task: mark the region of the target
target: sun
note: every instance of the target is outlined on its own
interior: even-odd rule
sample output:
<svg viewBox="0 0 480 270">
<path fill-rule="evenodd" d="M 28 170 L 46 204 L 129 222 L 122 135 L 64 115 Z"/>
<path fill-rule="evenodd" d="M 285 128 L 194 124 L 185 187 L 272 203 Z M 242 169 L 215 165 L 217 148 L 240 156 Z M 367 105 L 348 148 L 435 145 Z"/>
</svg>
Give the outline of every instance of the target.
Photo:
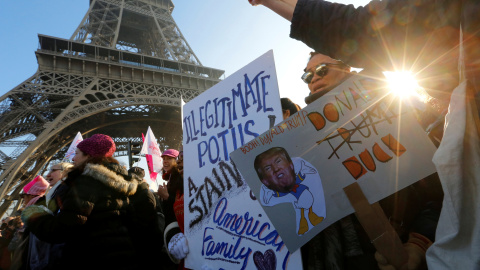
<svg viewBox="0 0 480 270">
<path fill-rule="evenodd" d="M 383 72 L 387 80 L 389 89 L 392 93 L 402 98 L 407 98 L 413 95 L 416 95 L 416 91 L 419 87 L 418 83 L 410 71 L 396 71 L 394 72 Z"/>
</svg>

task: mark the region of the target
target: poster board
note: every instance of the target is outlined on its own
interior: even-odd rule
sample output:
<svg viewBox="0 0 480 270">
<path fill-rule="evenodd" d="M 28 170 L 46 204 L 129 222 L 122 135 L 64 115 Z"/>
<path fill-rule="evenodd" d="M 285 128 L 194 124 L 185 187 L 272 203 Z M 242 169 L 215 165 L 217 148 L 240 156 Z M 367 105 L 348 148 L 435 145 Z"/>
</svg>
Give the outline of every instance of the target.
<svg viewBox="0 0 480 270">
<path fill-rule="evenodd" d="M 216 269 L 301 269 L 300 252 L 290 253 L 251 192 L 236 166 L 232 163 L 228 154 L 270 128 L 270 115 L 275 115 L 275 124 L 283 120 L 273 55 L 273 51 L 269 51 L 238 71 L 189 102 L 183 108 L 183 126 L 184 174 L 184 198 L 185 234 L 188 241 L 190 251 L 184 262 L 187 268 L 198 269 L 204 265 Z"/>
<path fill-rule="evenodd" d="M 231 157 L 250 187 L 289 249 L 292 253 L 330 225 L 354 211 L 342 188 L 357 182 L 370 203 L 374 203 L 403 188 L 435 172 L 435 168 L 431 160 L 436 149 L 413 115 L 413 110 L 385 91 L 371 91 L 360 76 L 353 76 L 319 99 L 273 128 L 231 153 Z"/>
</svg>

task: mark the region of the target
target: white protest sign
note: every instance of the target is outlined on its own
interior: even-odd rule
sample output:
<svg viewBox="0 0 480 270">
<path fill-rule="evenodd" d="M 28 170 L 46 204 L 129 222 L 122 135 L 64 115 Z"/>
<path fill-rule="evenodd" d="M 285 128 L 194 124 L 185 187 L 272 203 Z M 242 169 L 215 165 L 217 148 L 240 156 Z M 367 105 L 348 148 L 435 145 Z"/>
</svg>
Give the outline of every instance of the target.
<svg viewBox="0 0 480 270">
<path fill-rule="evenodd" d="M 290 251 L 295 251 L 328 226 L 354 211 L 342 188 L 357 182 L 371 204 L 394 193 L 435 172 L 435 168 L 432 162 L 435 147 L 417 121 L 412 108 L 405 105 L 384 90 L 374 92 L 366 90 L 360 77 L 354 76 L 339 86 L 283 122 L 231 153 L 231 157 L 269 217 Z"/>
<path fill-rule="evenodd" d="M 75 156 L 75 152 L 78 144 L 82 141 L 83 141 L 83 138 L 80 132 L 78 132 L 68 149 L 65 156 L 63 160 L 65 162 L 72 162 L 73 157 Z"/>
<path fill-rule="evenodd" d="M 188 240 L 189 252 L 184 264 L 187 268 L 198 269 L 205 264 L 214 269 L 301 269 L 300 253 L 290 254 L 276 231 L 261 208 L 252 196 L 246 183 L 230 159 L 229 153 L 251 140 L 269 128 L 269 115 L 275 115 L 277 124 L 283 119 L 273 56 L 273 52 L 269 51 L 235 73 L 186 104 L 183 109 L 184 191 L 185 234 Z"/>
</svg>

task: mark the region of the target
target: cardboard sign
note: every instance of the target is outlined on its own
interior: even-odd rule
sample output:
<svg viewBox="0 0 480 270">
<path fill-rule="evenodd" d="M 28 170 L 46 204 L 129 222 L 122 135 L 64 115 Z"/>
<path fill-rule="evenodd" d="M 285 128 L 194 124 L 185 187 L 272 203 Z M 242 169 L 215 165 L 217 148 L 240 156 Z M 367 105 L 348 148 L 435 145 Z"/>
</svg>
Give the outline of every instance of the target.
<svg viewBox="0 0 480 270">
<path fill-rule="evenodd" d="M 339 86 L 283 122 L 231 153 L 231 157 L 291 252 L 295 251 L 328 226 L 354 211 L 342 188 L 356 182 L 359 184 L 369 202 L 374 203 L 403 188 L 435 172 L 435 168 L 431 160 L 436 149 L 423 130 L 412 113 L 413 109 L 400 102 L 386 91 L 368 91 L 358 76 L 353 76 Z"/>
<path fill-rule="evenodd" d="M 204 265 L 217 269 L 301 269 L 300 251 L 291 255 L 282 240 L 251 192 L 242 176 L 230 159 L 229 153 L 250 141 L 269 128 L 270 116 L 275 116 L 277 124 L 283 119 L 273 57 L 273 52 L 269 51 L 229 77 L 185 105 L 183 109 L 183 128 L 184 171 L 185 231 L 190 251 L 184 263 L 187 268 L 198 269 Z"/>
</svg>

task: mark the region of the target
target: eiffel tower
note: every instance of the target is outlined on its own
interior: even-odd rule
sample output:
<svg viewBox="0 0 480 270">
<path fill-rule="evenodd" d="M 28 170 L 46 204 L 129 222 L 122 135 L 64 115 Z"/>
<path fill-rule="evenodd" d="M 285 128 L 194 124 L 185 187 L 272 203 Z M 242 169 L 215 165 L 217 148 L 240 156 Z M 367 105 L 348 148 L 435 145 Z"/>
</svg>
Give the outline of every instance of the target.
<svg viewBox="0 0 480 270">
<path fill-rule="evenodd" d="M 39 67 L 36 73 L 0 98 L 0 216 L 16 201 L 15 210 L 21 201 L 19 195 L 23 186 L 40 173 L 44 173 L 50 162 L 61 160 L 79 130 L 84 138 L 97 133 L 107 134 L 113 137 L 117 145 L 117 156 L 126 155 L 127 141 L 141 142 L 140 134 L 150 126 L 157 137 L 161 149 L 181 147 L 181 98 L 187 102 L 220 81 L 224 71 L 203 66 L 192 50 L 171 16 L 174 6 L 171 0 L 90 0 L 89 9 L 70 39 L 65 39 L 39 34 L 39 48 L 35 51 Z M 14 151 L 8 154 L 1 150 L 7 147 L 15 147 Z"/>
</svg>

